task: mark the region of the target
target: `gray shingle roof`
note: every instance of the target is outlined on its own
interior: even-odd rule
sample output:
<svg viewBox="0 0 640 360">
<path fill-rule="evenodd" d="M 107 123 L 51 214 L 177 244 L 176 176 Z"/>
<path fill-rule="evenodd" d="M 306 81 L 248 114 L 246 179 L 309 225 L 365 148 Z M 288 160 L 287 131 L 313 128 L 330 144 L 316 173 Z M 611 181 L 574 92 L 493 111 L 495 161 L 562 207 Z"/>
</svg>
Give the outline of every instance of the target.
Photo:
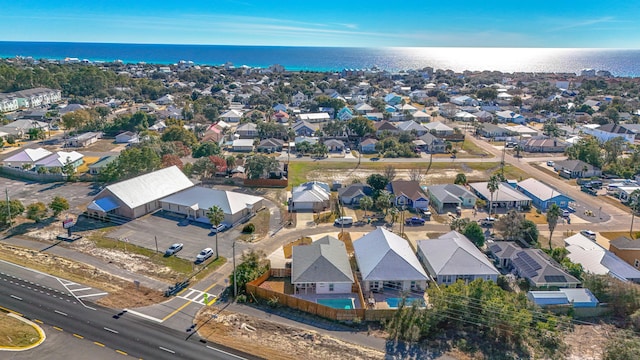
<svg viewBox="0 0 640 360">
<path fill-rule="evenodd" d="M 292 264 L 291 283 L 344 282 L 354 283 L 354 277 L 350 265 L 345 245 L 342 241 L 330 236 L 326 236 L 308 245 L 294 246 L 292 250 Z"/>
<path fill-rule="evenodd" d="M 421 240 L 416 243 L 424 257 L 425 265 L 429 271 L 433 276 L 444 275 L 463 275 L 498 276 L 499 272 L 488 258 L 467 238 L 454 230 L 434 240 Z"/>
<path fill-rule="evenodd" d="M 405 280 L 418 281 L 427 280 L 428 276 L 407 241 L 399 236 L 380 227 L 353 242 L 355 256 L 361 273 L 363 281 L 401 281 Z"/>
</svg>

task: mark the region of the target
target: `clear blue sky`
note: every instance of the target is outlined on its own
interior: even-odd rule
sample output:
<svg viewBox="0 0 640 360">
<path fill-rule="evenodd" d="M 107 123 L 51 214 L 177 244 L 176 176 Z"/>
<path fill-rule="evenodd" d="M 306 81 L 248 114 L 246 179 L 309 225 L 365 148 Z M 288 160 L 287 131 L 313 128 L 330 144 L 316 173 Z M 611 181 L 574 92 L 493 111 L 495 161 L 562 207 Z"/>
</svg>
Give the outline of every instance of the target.
<svg viewBox="0 0 640 360">
<path fill-rule="evenodd" d="M 180 1 L 120 0 L 102 1 L 40 0 L 0 0 L 0 33 L 4 41 L 43 41 L 253 45 L 386 47 L 395 46 L 544 47 L 640 48 L 640 6 L 636 0 L 595 1 L 591 0 L 489 1 L 476 0 L 368 1 L 352 0 L 294 1 L 202 0 Z"/>
</svg>

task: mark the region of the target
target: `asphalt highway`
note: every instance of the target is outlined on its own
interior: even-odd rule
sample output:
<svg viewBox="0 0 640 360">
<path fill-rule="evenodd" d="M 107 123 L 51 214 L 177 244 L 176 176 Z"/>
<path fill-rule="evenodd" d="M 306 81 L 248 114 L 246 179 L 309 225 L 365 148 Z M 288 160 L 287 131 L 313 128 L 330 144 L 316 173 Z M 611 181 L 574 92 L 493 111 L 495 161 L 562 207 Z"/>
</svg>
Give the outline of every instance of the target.
<svg viewBox="0 0 640 360">
<path fill-rule="evenodd" d="M 0 275 L 0 303 L 4 308 L 17 312 L 37 323 L 43 323 L 51 326 L 56 330 L 70 333 L 77 338 L 93 342 L 97 346 L 111 348 L 117 353 L 143 359 L 219 359 L 224 360 L 257 359 L 252 356 L 202 340 L 197 335 L 189 336 L 190 332 L 180 332 L 129 314 L 91 304 L 86 306 L 77 301 L 71 294 L 59 291 L 34 282 L 30 279 L 20 278 L 5 272 Z"/>
</svg>

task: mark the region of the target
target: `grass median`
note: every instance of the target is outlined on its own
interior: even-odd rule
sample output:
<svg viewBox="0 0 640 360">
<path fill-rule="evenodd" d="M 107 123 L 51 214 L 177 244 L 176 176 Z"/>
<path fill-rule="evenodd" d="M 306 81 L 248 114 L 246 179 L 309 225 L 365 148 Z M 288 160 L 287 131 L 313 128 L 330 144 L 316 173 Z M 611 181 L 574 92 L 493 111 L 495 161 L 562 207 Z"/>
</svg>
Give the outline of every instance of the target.
<svg viewBox="0 0 640 360">
<path fill-rule="evenodd" d="M 29 346 L 34 344 L 40 340 L 40 336 L 34 327 L 29 324 L 12 317 L 3 312 L 0 312 L 0 347 L 21 348 Z"/>
</svg>

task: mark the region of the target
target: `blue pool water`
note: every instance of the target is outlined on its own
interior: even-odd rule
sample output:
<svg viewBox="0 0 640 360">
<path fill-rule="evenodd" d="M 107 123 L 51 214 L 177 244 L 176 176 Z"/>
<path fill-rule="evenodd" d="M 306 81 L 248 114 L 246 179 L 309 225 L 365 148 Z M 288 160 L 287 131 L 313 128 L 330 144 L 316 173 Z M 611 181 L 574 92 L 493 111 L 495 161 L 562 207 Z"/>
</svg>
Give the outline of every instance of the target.
<svg viewBox="0 0 640 360">
<path fill-rule="evenodd" d="M 411 306 L 415 302 L 419 306 L 425 306 L 423 298 L 406 298 L 405 301 L 406 306 Z M 387 298 L 386 301 L 390 309 L 391 308 L 398 308 L 399 305 L 402 299 L 403 298 Z"/>
<path fill-rule="evenodd" d="M 355 308 L 354 304 L 354 300 L 351 298 L 343 298 L 341 299 L 317 299 L 317 303 L 326 306 L 331 307 L 337 309 L 353 309 Z"/>
</svg>

